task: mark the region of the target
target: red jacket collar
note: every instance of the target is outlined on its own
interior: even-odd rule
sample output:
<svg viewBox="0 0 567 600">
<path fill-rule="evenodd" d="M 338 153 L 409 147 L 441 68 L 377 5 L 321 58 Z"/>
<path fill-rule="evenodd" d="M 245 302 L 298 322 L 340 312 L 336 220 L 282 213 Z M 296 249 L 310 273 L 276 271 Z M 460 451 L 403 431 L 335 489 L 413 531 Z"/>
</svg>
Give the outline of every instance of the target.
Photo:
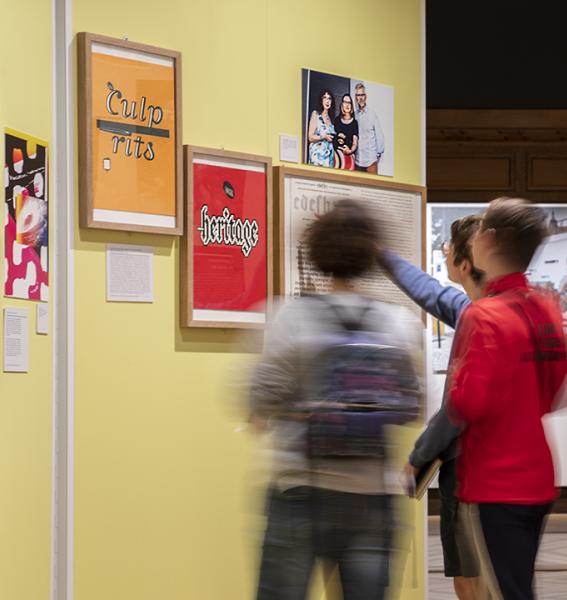
<svg viewBox="0 0 567 600">
<path fill-rule="evenodd" d="M 485 295 L 496 295 L 511 289 L 515 289 L 519 288 L 528 289 L 528 281 L 524 274 L 519 272 L 514 272 L 494 279 L 488 282 L 485 287 Z"/>
</svg>

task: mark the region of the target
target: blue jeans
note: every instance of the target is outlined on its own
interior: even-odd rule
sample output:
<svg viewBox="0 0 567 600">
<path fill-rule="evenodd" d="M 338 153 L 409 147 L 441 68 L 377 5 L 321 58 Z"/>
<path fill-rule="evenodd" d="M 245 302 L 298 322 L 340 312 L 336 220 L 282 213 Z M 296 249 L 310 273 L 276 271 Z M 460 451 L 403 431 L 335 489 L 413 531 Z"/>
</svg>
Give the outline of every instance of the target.
<svg viewBox="0 0 567 600">
<path fill-rule="evenodd" d="M 267 528 L 265 534 L 258 589 L 257 600 L 305 600 L 312 570 L 316 559 L 323 559 L 329 567 L 338 566 L 344 600 L 383 600 L 389 580 L 389 563 L 393 524 L 393 517 L 390 497 L 385 495 L 369 495 L 346 493 L 309 487 L 296 487 L 283 492 L 272 490 L 269 501 Z"/>
</svg>

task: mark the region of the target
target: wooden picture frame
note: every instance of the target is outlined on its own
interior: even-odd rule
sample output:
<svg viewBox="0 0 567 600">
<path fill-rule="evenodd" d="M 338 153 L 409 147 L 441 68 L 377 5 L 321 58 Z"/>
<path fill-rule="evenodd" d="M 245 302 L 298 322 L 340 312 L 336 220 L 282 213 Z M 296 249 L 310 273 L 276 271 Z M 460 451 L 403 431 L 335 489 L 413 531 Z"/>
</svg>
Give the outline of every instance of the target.
<svg viewBox="0 0 567 600">
<path fill-rule="evenodd" d="M 306 168 L 280 166 L 275 168 L 274 185 L 274 193 L 276 201 L 275 215 L 274 268 L 276 272 L 275 293 L 284 296 L 297 296 L 303 293 L 297 286 L 301 287 L 301 260 L 299 256 L 292 257 L 292 239 L 297 243 L 298 236 L 294 236 L 290 215 L 292 214 L 289 204 L 292 192 L 290 187 L 292 179 L 305 183 L 305 192 L 293 199 L 300 204 L 295 210 L 302 210 L 302 203 L 306 202 L 305 213 L 301 220 L 303 225 L 329 208 L 330 204 L 325 204 L 327 197 L 337 199 L 350 197 L 364 201 L 380 200 L 381 195 L 384 205 L 380 209 L 388 209 L 388 203 L 402 203 L 397 205 L 403 207 L 404 198 L 413 203 L 410 213 L 415 222 L 415 230 L 408 239 L 414 246 L 413 256 L 405 255 L 424 267 L 425 253 L 425 228 L 426 188 L 421 186 L 385 181 L 373 178 L 334 173 L 326 173 Z M 292 271 L 295 261 L 299 276 L 294 278 Z M 409 307 L 416 307 L 408 300 L 402 303 Z M 322 290 L 317 289 L 306 293 L 317 293 Z"/>
<path fill-rule="evenodd" d="M 272 301 L 273 286 L 272 162 L 270 157 L 190 146 L 184 146 L 185 197 L 185 234 L 181 240 L 180 281 L 180 327 L 191 327 L 256 329 L 265 327 L 268 312 Z M 261 308 L 253 310 L 259 303 Z"/>
<path fill-rule="evenodd" d="M 183 235 L 181 87 L 181 54 L 175 51 L 84 32 L 77 35 L 78 55 L 79 205 L 80 227 L 177 235 Z"/>
</svg>

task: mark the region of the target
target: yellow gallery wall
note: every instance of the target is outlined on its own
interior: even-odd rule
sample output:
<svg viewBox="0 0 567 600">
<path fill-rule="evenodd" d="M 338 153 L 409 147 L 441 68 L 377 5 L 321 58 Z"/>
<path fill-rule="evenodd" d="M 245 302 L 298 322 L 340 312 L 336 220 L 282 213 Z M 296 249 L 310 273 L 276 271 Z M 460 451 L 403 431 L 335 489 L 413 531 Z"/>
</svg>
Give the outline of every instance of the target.
<svg viewBox="0 0 567 600">
<path fill-rule="evenodd" d="M 248 600 L 252 595 L 259 528 L 258 447 L 251 435 L 238 430 L 232 405 L 234 398 L 226 384 L 228 372 L 245 358 L 234 350 L 234 334 L 227 331 L 180 330 L 178 326 L 178 241 L 170 237 L 77 229 L 75 249 L 76 306 L 75 497 L 75 596 L 77 600 L 149 600 L 157 599 Z M 362 0 L 348 4 L 334 0 L 318 3 L 308 0 L 120 0 L 73 0 L 73 31 L 87 31 L 180 50 L 183 55 L 183 143 L 270 155 L 278 162 L 278 133 L 300 134 L 301 106 L 301 66 L 393 85 L 395 89 L 395 180 L 419 184 L 421 159 L 420 30 L 420 0 Z M 149 244 L 155 248 L 155 300 L 152 305 L 105 303 L 105 249 L 107 243 Z M 403 598 L 416 600 L 423 595 L 422 559 L 415 556 L 408 563 Z M 422 540 L 418 533 L 417 546 L 421 556 Z"/>
<path fill-rule="evenodd" d="M 8 307 L 28 308 L 29 314 L 29 373 L 0 373 L 0 598 L 23 600 L 48 600 L 50 592 L 50 573 L 52 394 L 52 331 L 46 336 L 36 334 L 36 302 L 4 298 L 2 289 L 0 300 L 1 309 Z M 4 128 L 9 127 L 51 142 L 52 132 L 51 3 L 40 0 L 21 2 L 0 0 L 0 159 L 4 165 Z M 0 245 L 4 247 L 4 218 L 0 230 Z M 0 281 L 4 282 L 5 268 L 2 261 Z M 54 200 L 50 197 L 50 217 Z M 50 242 L 54 238 L 50 230 Z"/>
</svg>

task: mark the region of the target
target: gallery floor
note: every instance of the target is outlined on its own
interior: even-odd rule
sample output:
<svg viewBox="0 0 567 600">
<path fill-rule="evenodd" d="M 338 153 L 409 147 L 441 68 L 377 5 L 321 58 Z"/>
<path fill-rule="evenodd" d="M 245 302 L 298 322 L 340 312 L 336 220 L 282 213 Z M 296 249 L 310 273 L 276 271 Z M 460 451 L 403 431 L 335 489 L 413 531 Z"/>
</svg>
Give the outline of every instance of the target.
<svg viewBox="0 0 567 600">
<path fill-rule="evenodd" d="M 538 600 L 564 600 L 566 596 L 567 582 L 567 515 L 553 515 L 548 522 L 541 546 L 536 567 L 536 587 Z M 430 517 L 428 544 L 429 568 L 429 600 L 452 600 L 456 598 L 452 586 L 452 580 L 444 577 L 442 553 L 438 530 L 438 517 Z"/>
</svg>

